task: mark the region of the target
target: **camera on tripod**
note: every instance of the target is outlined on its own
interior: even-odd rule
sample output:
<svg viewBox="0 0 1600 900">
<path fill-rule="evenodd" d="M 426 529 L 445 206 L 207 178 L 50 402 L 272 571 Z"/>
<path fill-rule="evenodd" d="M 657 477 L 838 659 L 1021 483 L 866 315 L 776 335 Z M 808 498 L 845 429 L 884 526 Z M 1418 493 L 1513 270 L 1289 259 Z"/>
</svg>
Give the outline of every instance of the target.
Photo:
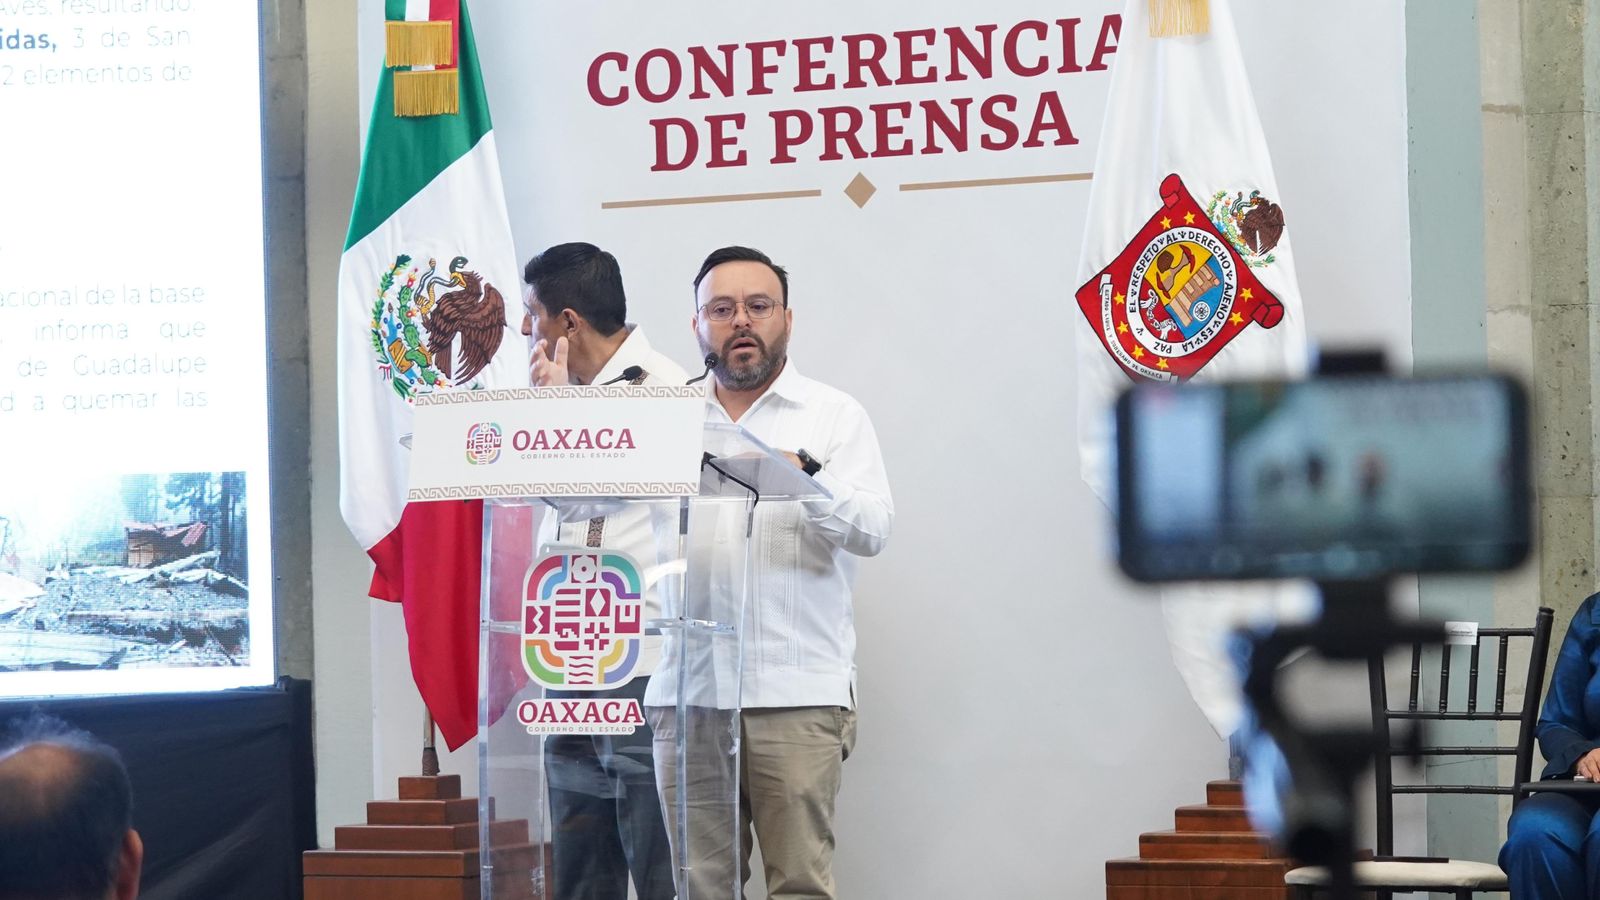
<svg viewBox="0 0 1600 900">
<path fill-rule="evenodd" d="M 1148 582 L 1304 579 L 1317 582 L 1322 601 L 1318 619 L 1307 624 L 1278 627 L 1249 636 L 1249 670 L 1242 689 L 1258 727 L 1282 753 L 1268 782 L 1281 786 L 1275 797 L 1250 801 L 1274 805 L 1267 820 L 1282 823 L 1274 839 L 1301 862 L 1330 866 L 1334 897 L 1354 896 L 1351 869 L 1354 852 L 1353 784 L 1387 736 L 1370 727 L 1307 726 L 1283 706 L 1276 686 L 1279 665 L 1306 649 L 1330 660 L 1366 661 L 1397 645 L 1443 642 L 1444 623 L 1395 618 L 1388 589 L 1394 576 L 1418 573 L 1494 572 L 1514 568 L 1527 557 L 1532 535 L 1526 398 L 1513 379 L 1496 374 L 1396 377 L 1385 375 L 1377 353 L 1325 357 L 1316 376 L 1306 380 L 1135 386 L 1117 402 L 1117 540 L 1119 565 L 1132 579 Z"/>
</svg>

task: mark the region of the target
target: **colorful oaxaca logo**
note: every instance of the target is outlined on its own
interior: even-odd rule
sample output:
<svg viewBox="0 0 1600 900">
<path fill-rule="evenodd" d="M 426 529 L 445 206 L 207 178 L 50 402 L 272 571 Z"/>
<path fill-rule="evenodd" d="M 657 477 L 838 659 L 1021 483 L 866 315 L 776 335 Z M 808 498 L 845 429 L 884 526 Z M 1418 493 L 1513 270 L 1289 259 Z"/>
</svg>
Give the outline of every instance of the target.
<svg viewBox="0 0 1600 900">
<path fill-rule="evenodd" d="M 531 678 L 549 687 L 570 690 L 603 690 L 621 686 L 633 678 L 640 656 L 639 639 L 644 631 L 642 585 L 637 564 L 624 554 L 606 551 L 591 553 L 555 553 L 537 560 L 530 570 L 525 584 L 523 610 L 523 663 Z"/>
<path fill-rule="evenodd" d="M 1078 305 L 1111 357 L 1132 378 L 1162 383 L 1188 379 L 1200 370 L 1252 323 L 1270 330 L 1285 316 L 1281 301 L 1262 286 L 1251 271 L 1274 262 L 1271 251 L 1282 235 L 1282 210 L 1256 193 L 1229 203 L 1225 192 L 1214 197 L 1208 210 L 1201 208 L 1175 173 L 1161 183 L 1162 209 L 1153 215 L 1117 258 L 1075 293 Z"/>
<path fill-rule="evenodd" d="M 498 423 L 486 422 L 472 425 L 468 431 L 466 441 L 466 457 L 469 463 L 475 465 L 486 465 L 496 462 L 499 458 L 502 445 L 502 433 Z"/>
<path fill-rule="evenodd" d="M 501 293 L 478 273 L 467 269 L 468 258 L 457 255 L 449 264 L 448 273 L 439 273 L 436 259 L 429 259 L 426 272 L 411 264 L 412 256 L 401 254 L 379 280 L 370 322 L 370 340 L 377 357 L 378 376 L 388 381 L 399 396 L 410 403 L 418 392 L 456 386 L 480 387 L 471 380 L 493 361 L 507 327 L 505 304 Z"/>
</svg>

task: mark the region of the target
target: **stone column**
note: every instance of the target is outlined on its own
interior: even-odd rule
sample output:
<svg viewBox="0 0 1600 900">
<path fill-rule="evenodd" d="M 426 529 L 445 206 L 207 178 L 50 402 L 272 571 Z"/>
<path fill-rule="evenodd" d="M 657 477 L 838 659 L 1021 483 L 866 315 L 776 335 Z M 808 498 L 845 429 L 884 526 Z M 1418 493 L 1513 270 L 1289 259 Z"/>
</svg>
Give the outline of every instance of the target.
<svg viewBox="0 0 1600 900">
<path fill-rule="evenodd" d="M 1600 438 L 1594 407 L 1600 384 L 1600 323 L 1590 269 L 1600 247 L 1600 214 L 1591 167 L 1600 153 L 1600 109 L 1595 102 L 1600 76 L 1598 0 L 1479 0 L 1484 142 L 1484 255 L 1490 363 L 1523 374 L 1532 400 L 1534 469 L 1539 547 L 1533 567 L 1500 579 L 1496 589 L 1496 619 L 1505 622 L 1528 622 L 1539 604 L 1554 608 L 1559 632 L 1582 600 L 1596 589 L 1597 454 Z"/>
<path fill-rule="evenodd" d="M 1479 0 L 1483 155 L 1484 243 L 1488 355 L 1491 365 L 1520 374 L 1529 389 L 1532 415 L 1537 551 L 1528 565 L 1495 581 L 1494 618 L 1500 624 L 1528 624 L 1541 604 L 1555 610 L 1556 647 L 1576 606 L 1596 588 L 1597 446 L 1595 407 L 1600 321 L 1590 271 L 1600 241 L 1592 166 L 1600 149 L 1595 98 L 1600 85 L 1600 56 L 1596 52 L 1599 0 Z M 1502 802 L 1501 833 L 1511 804 Z M 1501 739 L 1513 740 L 1514 726 L 1505 727 Z M 1507 778 L 1511 760 L 1501 760 Z"/>
<path fill-rule="evenodd" d="M 270 460 L 273 536 L 273 584 L 277 674 L 306 679 L 313 677 L 313 661 L 310 505 L 310 408 L 305 219 L 306 94 L 307 80 L 304 0 L 274 0 L 261 5 L 266 91 L 264 142 L 266 175 L 267 295 L 271 397 L 269 425 L 273 443 Z"/>
</svg>

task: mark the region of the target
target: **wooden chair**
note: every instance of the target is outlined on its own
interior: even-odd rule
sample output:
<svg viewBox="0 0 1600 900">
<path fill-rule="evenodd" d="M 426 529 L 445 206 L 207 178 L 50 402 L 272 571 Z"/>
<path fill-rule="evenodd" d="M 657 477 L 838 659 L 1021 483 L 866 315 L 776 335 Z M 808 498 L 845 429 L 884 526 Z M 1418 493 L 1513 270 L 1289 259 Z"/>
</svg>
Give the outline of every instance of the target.
<svg viewBox="0 0 1600 900">
<path fill-rule="evenodd" d="M 1382 734 L 1392 735 L 1391 724 L 1396 721 L 1426 723 L 1515 721 L 1519 723 L 1515 745 L 1421 746 L 1422 757 L 1514 756 L 1513 775 L 1508 782 L 1492 784 L 1396 784 L 1393 764 L 1406 751 L 1386 740 L 1376 759 L 1376 857 L 1355 864 L 1356 887 L 1387 900 L 1395 893 L 1432 892 L 1451 894 L 1463 900 L 1479 892 L 1507 892 L 1507 875 L 1495 864 L 1467 860 L 1393 857 L 1393 799 L 1396 794 L 1507 795 L 1519 803 L 1531 773 L 1534 739 L 1548 653 L 1553 614 L 1549 608 L 1540 608 L 1532 628 L 1480 628 L 1476 644 L 1444 646 L 1440 654 L 1437 709 L 1423 709 L 1419 701 L 1422 673 L 1422 644 L 1412 645 L 1409 699 L 1404 709 L 1391 709 L 1388 700 L 1383 659 L 1369 661 L 1369 679 L 1374 725 Z M 1523 698 L 1520 709 L 1505 710 L 1509 648 L 1512 639 L 1531 641 L 1528 665 L 1523 677 Z M 1327 887 L 1328 873 L 1324 867 L 1300 867 L 1284 876 L 1294 898 L 1310 898 Z M 1479 707 L 1480 660 L 1485 642 L 1493 646 L 1496 664 L 1492 710 Z M 1450 690 L 1453 661 L 1464 650 L 1467 656 L 1465 709 L 1452 708 Z"/>
</svg>

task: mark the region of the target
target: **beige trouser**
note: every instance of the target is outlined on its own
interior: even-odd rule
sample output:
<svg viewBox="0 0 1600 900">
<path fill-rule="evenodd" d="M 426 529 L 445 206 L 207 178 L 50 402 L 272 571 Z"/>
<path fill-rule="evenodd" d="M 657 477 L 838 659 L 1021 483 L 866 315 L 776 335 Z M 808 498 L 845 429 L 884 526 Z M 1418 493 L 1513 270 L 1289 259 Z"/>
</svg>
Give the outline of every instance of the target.
<svg viewBox="0 0 1600 900">
<path fill-rule="evenodd" d="M 835 844 L 832 820 L 844 762 L 855 744 L 856 712 L 838 707 L 749 708 L 742 711 L 738 782 L 732 769 L 731 711 L 700 708 L 687 709 L 687 747 L 688 821 L 677 822 L 677 717 L 673 708 L 648 708 L 654 736 L 657 782 L 663 798 L 674 862 L 687 857 L 689 871 L 677 873 L 678 900 L 735 900 L 743 897 L 743 883 L 748 879 L 752 829 L 760 847 L 770 900 L 832 900 L 835 896 L 832 862 Z M 735 859 L 739 867 L 735 884 Z"/>
</svg>

